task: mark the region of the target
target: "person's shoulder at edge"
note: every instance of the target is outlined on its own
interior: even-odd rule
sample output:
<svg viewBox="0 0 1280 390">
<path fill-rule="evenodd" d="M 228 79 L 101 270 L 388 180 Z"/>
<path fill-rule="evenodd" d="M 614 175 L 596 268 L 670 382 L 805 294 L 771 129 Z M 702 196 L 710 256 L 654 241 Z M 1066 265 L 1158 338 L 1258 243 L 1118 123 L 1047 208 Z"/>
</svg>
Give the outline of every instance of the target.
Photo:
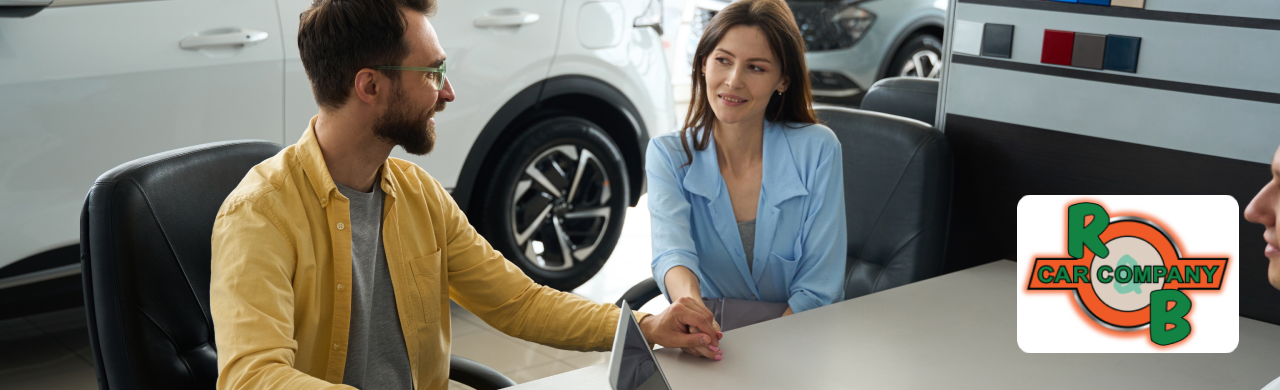
<svg viewBox="0 0 1280 390">
<path fill-rule="evenodd" d="M 783 130 L 790 145 L 793 151 L 814 150 L 821 148 L 826 148 L 835 147 L 840 145 L 839 141 L 834 132 L 828 127 L 823 124 L 819 123 L 774 122 L 770 122 L 771 125 Z"/>
<path fill-rule="evenodd" d="M 668 151 L 681 151 L 683 154 L 683 148 L 681 145 L 681 131 L 671 131 L 651 138 L 650 143 L 661 147 Z"/>
<path fill-rule="evenodd" d="M 785 136 L 792 152 L 792 157 L 796 164 L 802 180 L 810 189 L 819 182 L 811 179 L 822 176 L 819 172 L 828 167 L 841 162 L 841 149 L 840 143 L 834 132 L 828 127 L 822 124 L 798 123 L 773 123 Z"/>
<path fill-rule="evenodd" d="M 219 217 L 229 211 L 233 206 L 245 203 L 259 203 L 262 198 L 271 195 L 279 195 L 285 187 L 287 182 L 292 175 L 302 175 L 301 159 L 297 155 L 297 145 L 291 145 L 282 149 L 275 155 L 264 160 L 253 167 L 224 201 L 219 212 Z"/>
<path fill-rule="evenodd" d="M 686 156 L 684 151 L 684 147 L 681 142 L 681 131 L 673 131 L 651 138 L 650 145 L 651 149 L 655 147 L 662 153 L 664 158 L 657 160 L 679 167 L 684 166 L 686 162 Z M 646 154 L 646 158 L 660 157 Z M 694 145 L 690 144 L 691 152 Z"/>
</svg>

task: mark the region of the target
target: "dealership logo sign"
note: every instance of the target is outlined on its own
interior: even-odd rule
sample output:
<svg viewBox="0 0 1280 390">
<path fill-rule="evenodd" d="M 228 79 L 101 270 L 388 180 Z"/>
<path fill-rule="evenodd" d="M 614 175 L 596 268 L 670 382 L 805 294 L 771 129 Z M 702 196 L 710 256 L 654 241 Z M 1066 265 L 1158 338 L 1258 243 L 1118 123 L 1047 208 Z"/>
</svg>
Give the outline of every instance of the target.
<svg viewBox="0 0 1280 390">
<path fill-rule="evenodd" d="M 1192 309 L 1196 290 L 1220 290 L 1226 273 L 1228 257 L 1196 257 L 1183 254 L 1168 229 L 1138 216 L 1111 216 L 1103 206 L 1093 202 L 1078 202 L 1067 207 L 1066 236 L 1066 257 L 1035 257 L 1026 290 L 1062 290 L 1072 292 L 1077 302 L 1093 321 L 1113 331 L 1132 331 L 1149 330 L 1149 340 L 1156 345 L 1165 346 L 1181 342 L 1191 336 L 1194 326 L 1186 317 Z"/>
</svg>

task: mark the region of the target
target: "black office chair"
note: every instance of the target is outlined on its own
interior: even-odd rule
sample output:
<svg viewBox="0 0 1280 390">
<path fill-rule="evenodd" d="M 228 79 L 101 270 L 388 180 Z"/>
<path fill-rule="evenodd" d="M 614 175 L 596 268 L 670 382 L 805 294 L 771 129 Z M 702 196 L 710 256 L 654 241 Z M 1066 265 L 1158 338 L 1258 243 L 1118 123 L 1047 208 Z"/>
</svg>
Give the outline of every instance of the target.
<svg viewBox="0 0 1280 390">
<path fill-rule="evenodd" d="M 871 86 L 861 103 L 860 109 L 868 111 L 880 112 L 918 120 L 932 126 L 935 125 L 935 117 L 937 110 L 937 100 L 939 88 L 939 80 L 913 77 L 895 77 L 880 80 Z"/>
<path fill-rule="evenodd" d="M 888 114 L 843 108 L 828 107 L 817 110 L 819 118 L 835 132 L 842 145 L 848 238 L 845 292 L 846 300 L 936 276 L 942 273 L 949 222 L 952 185 L 952 154 L 943 133 L 923 123 Z"/>
<path fill-rule="evenodd" d="M 231 141 L 200 145 L 161 153 L 122 164 L 99 177 L 87 196 L 81 219 L 81 251 L 85 300 L 91 344 L 100 389 L 215 389 L 218 374 L 214 330 L 209 305 L 211 238 L 215 215 L 226 196 L 235 188 L 251 167 L 276 154 L 282 146 L 264 141 Z M 478 389 L 496 389 L 516 385 L 510 379 L 478 363 L 455 356 L 451 360 L 450 379 Z"/>
<path fill-rule="evenodd" d="M 925 123 L 888 114 L 836 107 L 817 108 L 818 118 L 835 132 L 842 145 L 848 243 L 845 282 L 845 298 L 850 299 L 936 276 L 942 273 L 951 197 L 952 156 L 944 135 Z M 630 307 L 639 307 L 660 294 L 655 280 L 649 278 L 627 291 L 616 304 L 627 302 Z"/>
</svg>

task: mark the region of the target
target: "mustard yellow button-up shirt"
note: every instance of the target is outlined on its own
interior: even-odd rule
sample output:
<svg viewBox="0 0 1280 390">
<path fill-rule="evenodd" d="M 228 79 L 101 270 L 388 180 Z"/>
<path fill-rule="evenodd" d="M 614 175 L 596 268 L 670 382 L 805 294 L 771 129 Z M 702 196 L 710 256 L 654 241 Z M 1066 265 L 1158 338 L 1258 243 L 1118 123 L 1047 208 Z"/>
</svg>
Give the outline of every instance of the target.
<svg viewBox="0 0 1280 390">
<path fill-rule="evenodd" d="M 210 298 L 218 353 L 219 389 L 351 389 L 342 384 L 350 325 L 352 269 L 349 201 L 336 188 L 315 139 L 314 118 L 300 141 L 254 167 L 222 204 L 213 230 Z M 450 298 L 500 331 L 519 338 L 559 348 L 579 350 L 609 350 L 620 310 L 611 304 L 596 303 L 534 283 L 486 242 L 473 228 L 444 188 L 416 164 L 390 157 L 381 167 L 380 185 L 384 193 L 383 244 L 416 389 L 447 389 L 451 331 L 448 302 Z"/>
</svg>

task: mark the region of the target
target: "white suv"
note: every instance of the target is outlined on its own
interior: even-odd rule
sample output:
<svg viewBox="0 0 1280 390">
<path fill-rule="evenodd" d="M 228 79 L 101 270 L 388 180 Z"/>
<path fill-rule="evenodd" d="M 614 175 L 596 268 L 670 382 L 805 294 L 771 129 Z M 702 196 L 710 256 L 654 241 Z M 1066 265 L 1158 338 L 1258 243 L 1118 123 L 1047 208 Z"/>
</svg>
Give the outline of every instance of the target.
<svg viewBox="0 0 1280 390">
<path fill-rule="evenodd" d="M 299 16 L 310 0 L 0 0 L 0 199 L 0 312 L 0 318 L 80 305 L 78 226 L 85 193 L 99 174 L 133 159 L 181 147 L 222 140 L 263 139 L 290 145 L 299 138 L 317 109 L 295 45 Z M 626 210 L 644 192 L 644 152 L 650 136 L 675 127 L 671 85 L 660 38 L 661 0 L 441 0 L 432 22 L 449 57 L 449 78 L 459 97 L 438 118 L 438 144 L 433 153 L 424 157 L 393 153 L 421 165 L 452 192 L 454 199 L 491 243 L 537 281 L 568 291 L 598 272 L 616 244 Z"/>
</svg>

